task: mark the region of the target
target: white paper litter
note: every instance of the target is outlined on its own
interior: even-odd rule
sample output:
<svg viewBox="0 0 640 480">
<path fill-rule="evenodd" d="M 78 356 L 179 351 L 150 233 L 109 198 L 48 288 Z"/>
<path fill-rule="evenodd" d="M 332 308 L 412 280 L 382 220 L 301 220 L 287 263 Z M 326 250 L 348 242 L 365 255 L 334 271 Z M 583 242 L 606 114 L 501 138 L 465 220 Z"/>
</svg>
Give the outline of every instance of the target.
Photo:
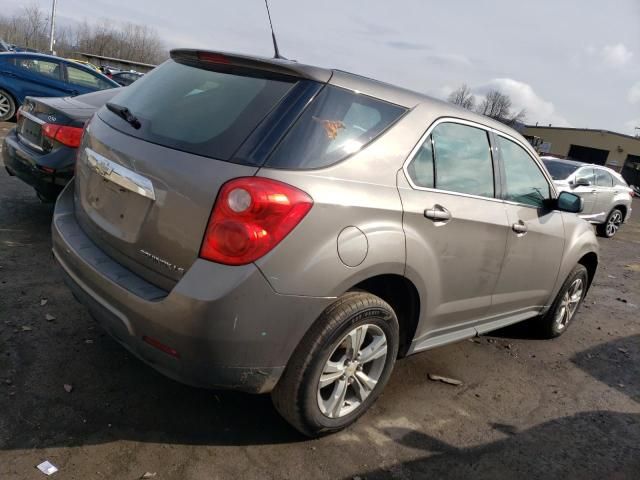
<svg viewBox="0 0 640 480">
<path fill-rule="evenodd" d="M 40 471 L 46 475 L 51 475 L 57 472 L 58 468 L 56 467 L 48 461 L 45 461 L 40 464 L 36 466 Z"/>
</svg>

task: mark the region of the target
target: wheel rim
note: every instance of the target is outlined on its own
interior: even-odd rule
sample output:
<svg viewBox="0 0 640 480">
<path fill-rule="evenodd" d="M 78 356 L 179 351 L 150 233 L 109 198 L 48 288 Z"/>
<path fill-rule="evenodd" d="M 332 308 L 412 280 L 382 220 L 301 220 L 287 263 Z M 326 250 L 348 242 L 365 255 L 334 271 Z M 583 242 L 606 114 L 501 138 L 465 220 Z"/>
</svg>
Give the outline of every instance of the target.
<svg viewBox="0 0 640 480">
<path fill-rule="evenodd" d="M 5 94 L 0 93 L 0 117 L 3 117 L 9 113 L 11 107 L 9 99 L 4 95 Z"/>
<path fill-rule="evenodd" d="M 607 223 L 606 231 L 608 236 L 612 236 L 616 233 L 619 228 L 622 221 L 622 214 L 618 211 L 614 211 L 610 217 Z"/>
<path fill-rule="evenodd" d="M 584 287 L 584 283 L 582 278 L 577 278 L 572 283 L 570 287 L 565 292 L 557 311 L 555 320 L 557 328 L 560 331 L 565 329 L 573 317 L 582 298 Z"/>
<path fill-rule="evenodd" d="M 356 410 L 374 390 L 383 372 L 387 358 L 387 338 L 381 328 L 372 324 L 365 324 L 354 328 L 345 335 L 337 344 L 328 358 L 319 379 L 317 391 L 317 401 L 321 412 L 328 418 L 340 418 Z"/>
</svg>

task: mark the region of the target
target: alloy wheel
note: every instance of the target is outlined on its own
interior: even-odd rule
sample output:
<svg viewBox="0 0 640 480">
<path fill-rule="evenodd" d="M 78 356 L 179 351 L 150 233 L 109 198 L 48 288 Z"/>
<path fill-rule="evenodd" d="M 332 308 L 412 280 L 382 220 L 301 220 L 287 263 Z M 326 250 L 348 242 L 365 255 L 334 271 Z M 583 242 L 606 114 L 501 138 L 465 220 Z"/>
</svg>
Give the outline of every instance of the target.
<svg viewBox="0 0 640 480">
<path fill-rule="evenodd" d="M 616 209 L 610 217 L 607 223 L 606 230 L 607 236 L 610 237 L 614 236 L 619 228 L 622 222 L 622 214 Z"/>
<path fill-rule="evenodd" d="M 381 328 L 372 324 L 366 324 L 355 327 L 344 336 L 337 344 L 328 358 L 319 379 L 317 391 L 317 400 L 320 410 L 327 418 L 340 418 L 356 410 L 374 390 L 383 372 L 387 359 L 387 337 Z"/>
<path fill-rule="evenodd" d="M 584 287 L 584 283 L 582 278 L 576 278 L 571 284 L 564 294 L 557 311 L 555 321 L 558 331 L 561 331 L 565 329 L 573 317 L 582 298 Z"/>
<path fill-rule="evenodd" d="M 0 92 L 0 118 L 5 116 L 9 113 L 11 106 L 9 98 L 7 96 Z"/>
</svg>

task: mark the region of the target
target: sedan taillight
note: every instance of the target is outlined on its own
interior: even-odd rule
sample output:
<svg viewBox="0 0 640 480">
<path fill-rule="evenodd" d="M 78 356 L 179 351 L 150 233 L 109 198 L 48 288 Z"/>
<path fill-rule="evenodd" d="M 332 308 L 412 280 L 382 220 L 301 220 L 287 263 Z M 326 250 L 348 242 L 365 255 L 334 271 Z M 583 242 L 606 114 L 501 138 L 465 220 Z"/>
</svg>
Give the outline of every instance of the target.
<svg viewBox="0 0 640 480">
<path fill-rule="evenodd" d="M 200 251 L 200 257 L 215 262 L 230 265 L 243 265 L 253 262 L 268 253 L 294 229 L 306 215 L 313 205 L 313 200 L 308 194 L 290 185 L 274 180 L 257 177 L 245 177 L 232 180 L 222 186 L 212 212 Z"/>
<path fill-rule="evenodd" d="M 81 142 L 83 132 L 83 128 L 79 127 L 74 127 L 45 123 L 42 127 L 42 131 L 44 136 L 50 139 L 55 140 L 69 147 L 78 148 Z"/>
</svg>

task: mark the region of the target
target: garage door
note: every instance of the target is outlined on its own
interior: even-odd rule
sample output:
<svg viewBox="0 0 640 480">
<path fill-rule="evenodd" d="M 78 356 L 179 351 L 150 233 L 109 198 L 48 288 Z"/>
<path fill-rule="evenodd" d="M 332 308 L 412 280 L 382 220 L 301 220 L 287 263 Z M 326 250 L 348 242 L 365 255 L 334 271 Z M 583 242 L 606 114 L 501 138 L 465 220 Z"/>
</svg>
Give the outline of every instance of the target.
<svg viewBox="0 0 640 480">
<path fill-rule="evenodd" d="M 569 149 L 568 158 L 598 165 L 605 165 L 609 152 L 610 151 L 572 144 Z"/>
<path fill-rule="evenodd" d="M 634 155 L 628 155 L 621 173 L 629 185 L 633 185 L 640 186 L 640 156 Z"/>
</svg>

